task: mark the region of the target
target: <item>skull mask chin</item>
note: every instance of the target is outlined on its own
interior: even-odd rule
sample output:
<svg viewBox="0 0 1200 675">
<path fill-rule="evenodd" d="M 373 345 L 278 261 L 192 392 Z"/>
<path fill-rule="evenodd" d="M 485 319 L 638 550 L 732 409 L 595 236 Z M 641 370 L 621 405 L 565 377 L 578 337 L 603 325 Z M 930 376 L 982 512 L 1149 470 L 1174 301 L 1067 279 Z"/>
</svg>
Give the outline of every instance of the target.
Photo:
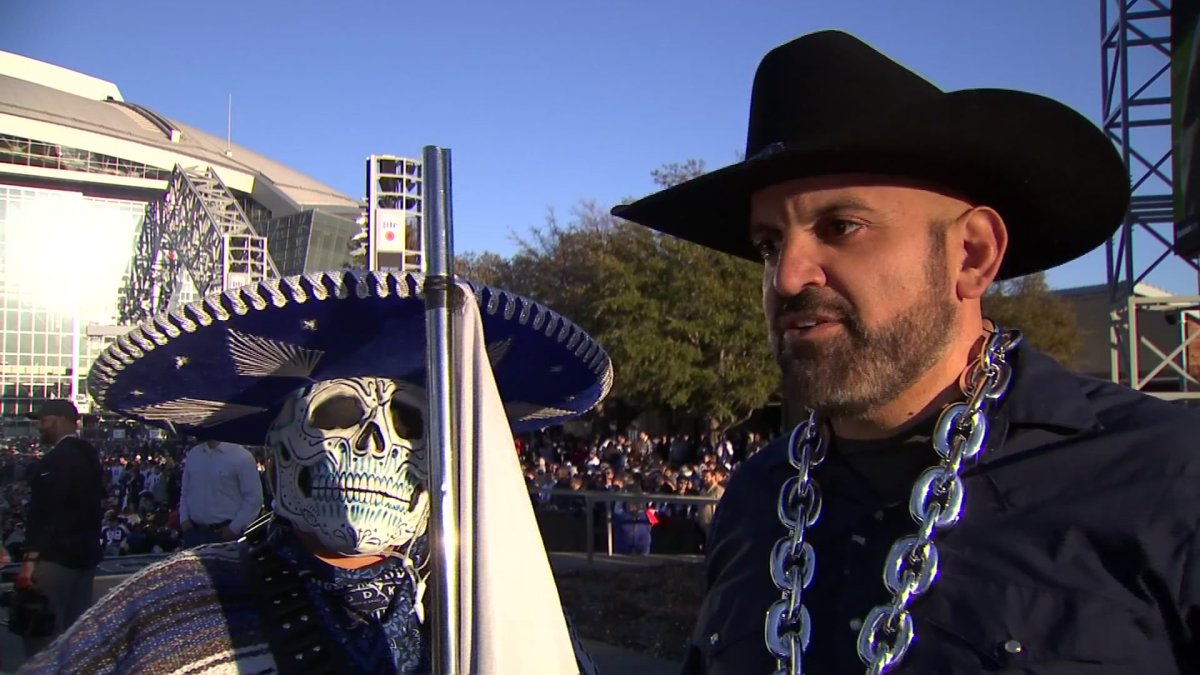
<svg viewBox="0 0 1200 675">
<path fill-rule="evenodd" d="M 375 555 L 407 544 L 424 532 L 427 523 L 428 505 L 424 426 L 426 404 L 423 392 L 409 384 L 378 378 L 353 378 L 322 381 L 291 393 L 267 434 L 267 443 L 274 454 L 276 498 L 273 509 L 299 531 L 313 536 L 324 549 L 343 555 Z"/>
</svg>

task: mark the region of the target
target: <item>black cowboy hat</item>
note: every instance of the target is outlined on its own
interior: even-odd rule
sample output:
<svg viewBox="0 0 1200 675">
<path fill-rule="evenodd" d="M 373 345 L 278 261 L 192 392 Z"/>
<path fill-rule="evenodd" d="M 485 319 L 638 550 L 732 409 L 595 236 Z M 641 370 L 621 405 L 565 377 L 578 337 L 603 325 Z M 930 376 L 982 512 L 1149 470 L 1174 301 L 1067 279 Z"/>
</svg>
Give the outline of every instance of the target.
<svg viewBox="0 0 1200 675">
<path fill-rule="evenodd" d="M 1006 221 L 1010 244 L 998 278 L 1006 279 L 1048 269 L 1078 257 L 1102 244 L 1122 223 L 1130 195 L 1129 175 L 1113 145 L 1097 127 L 1067 106 L 1042 96 L 1010 90 L 974 89 L 947 93 L 852 36 L 835 30 L 806 35 L 770 51 L 758 66 L 752 90 L 745 160 L 611 210 L 614 215 L 689 241 L 752 260 L 761 260 L 749 238 L 749 203 L 752 192 L 775 183 L 802 177 L 851 173 L 890 175 L 926 180 L 996 209 Z"/>
</svg>

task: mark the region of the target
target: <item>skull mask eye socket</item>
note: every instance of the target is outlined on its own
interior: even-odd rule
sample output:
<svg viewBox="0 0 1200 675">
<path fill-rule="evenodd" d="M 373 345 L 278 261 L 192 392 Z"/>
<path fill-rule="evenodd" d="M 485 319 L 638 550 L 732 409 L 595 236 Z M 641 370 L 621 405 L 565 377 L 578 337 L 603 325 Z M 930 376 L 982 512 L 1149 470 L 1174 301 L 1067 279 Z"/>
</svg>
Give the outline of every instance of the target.
<svg viewBox="0 0 1200 675">
<path fill-rule="evenodd" d="M 424 441 L 424 420 L 422 411 L 418 408 L 397 398 L 392 398 L 389 407 L 389 418 L 396 433 L 402 438 L 416 442 Z"/>
<path fill-rule="evenodd" d="M 348 395 L 335 395 L 317 405 L 312 411 L 309 418 L 309 423 L 311 427 L 324 430 L 345 429 L 353 428 L 359 425 L 365 417 L 366 413 L 359 399 Z"/>
</svg>

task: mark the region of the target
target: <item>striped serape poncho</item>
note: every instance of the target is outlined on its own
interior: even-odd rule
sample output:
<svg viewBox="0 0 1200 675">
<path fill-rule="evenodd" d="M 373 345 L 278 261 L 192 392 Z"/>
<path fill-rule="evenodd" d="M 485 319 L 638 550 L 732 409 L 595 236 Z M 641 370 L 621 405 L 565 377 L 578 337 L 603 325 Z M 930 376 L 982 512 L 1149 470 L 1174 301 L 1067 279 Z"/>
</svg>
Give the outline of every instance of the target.
<svg viewBox="0 0 1200 675">
<path fill-rule="evenodd" d="M 243 542 L 204 546 L 177 554 L 136 573 L 111 591 L 53 643 L 22 666 L 21 673 L 122 673 L 190 675 L 228 673 L 278 673 L 264 633 L 255 593 L 247 571 L 247 545 Z M 272 533 L 271 550 L 303 578 L 310 603 L 356 673 L 407 673 L 428 671 L 426 642 L 412 607 L 416 590 L 399 559 L 391 559 L 357 570 L 337 569 L 314 558 L 283 528 Z"/>
</svg>

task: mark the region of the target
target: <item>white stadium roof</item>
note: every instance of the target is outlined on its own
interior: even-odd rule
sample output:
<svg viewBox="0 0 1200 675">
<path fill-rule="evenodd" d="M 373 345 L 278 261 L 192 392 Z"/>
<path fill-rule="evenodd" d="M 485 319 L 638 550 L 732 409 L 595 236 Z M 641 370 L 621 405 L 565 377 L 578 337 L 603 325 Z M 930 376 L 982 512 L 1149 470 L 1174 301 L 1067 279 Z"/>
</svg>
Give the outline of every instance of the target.
<svg viewBox="0 0 1200 675">
<path fill-rule="evenodd" d="M 0 51 L 0 133 L 106 154 L 170 171 L 177 163 L 186 167 L 213 167 L 229 187 L 247 193 L 273 212 L 292 212 L 312 208 L 339 211 L 358 211 L 357 201 L 324 184 L 253 151 L 233 144 L 226 153 L 226 140 L 154 112 L 142 106 L 124 101 L 115 84 L 19 55 Z M 64 172 L 0 163 L 0 172 L 58 177 Z M 139 178 L 105 177 L 105 182 L 142 187 L 165 187 L 165 182 Z M 86 182 L 92 179 L 82 174 L 79 179 Z"/>
</svg>

